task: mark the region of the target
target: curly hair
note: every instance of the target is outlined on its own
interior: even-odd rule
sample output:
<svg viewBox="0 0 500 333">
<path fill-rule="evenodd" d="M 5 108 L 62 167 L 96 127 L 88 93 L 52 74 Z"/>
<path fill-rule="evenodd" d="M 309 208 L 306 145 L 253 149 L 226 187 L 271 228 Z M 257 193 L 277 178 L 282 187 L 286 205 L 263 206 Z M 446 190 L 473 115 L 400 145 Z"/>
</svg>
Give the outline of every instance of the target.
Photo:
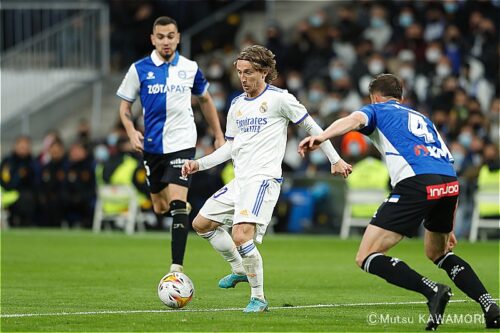
<svg viewBox="0 0 500 333">
<path fill-rule="evenodd" d="M 236 62 L 239 60 L 249 61 L 254 69 L 261 72 L 265 71 L 269 72 L 268 73 L 265 78 L 265 83 L 270 83 L 277 78 L 278 74 L 276 67 L 276 62 L 274 53 L 268 49 L 260 45 L 252 45 L 246 47 L 241 51 L 233 65 L 236 66 Z"/>
</svg>

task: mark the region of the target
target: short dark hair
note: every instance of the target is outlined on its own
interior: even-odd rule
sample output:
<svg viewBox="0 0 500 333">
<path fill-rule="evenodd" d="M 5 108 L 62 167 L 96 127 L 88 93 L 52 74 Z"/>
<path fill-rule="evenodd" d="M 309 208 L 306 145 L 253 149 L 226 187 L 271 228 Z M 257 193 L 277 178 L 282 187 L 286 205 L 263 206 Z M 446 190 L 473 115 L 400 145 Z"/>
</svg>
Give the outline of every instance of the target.
<svg viewBox="0 0 500 333">
<path fill-rule="evenodd" d="M 261 72 L 267 70 L 268 72 L 265 79 L 265 83 L 270 83 L 277 78 L 278 74 L 276 67 L 276 62 L 274 53 L 268 49 L 263 46 L 259 45 L 252 45 L 244 48 L 240 53 L 233 65 L 236 66 L 236 61 L 239 60 L 244 60 L 249 61 L 256 70 Z"/>
<path fill-rule="evenodd" d="M 158 25 L 165 26 L 171 24 L 175 25 L 178 31 L 178 26 L 176 21 L 172 18 L 167 16 L 160 16 L 162 17 L 158 17 L 154 22 L 153 26 L 153 30 L 154 32 L 154 28 Z"/>
<path fill-rule="evenodd" d="M 402 99 L 403 95 L 403 84 L 401 80 L 396 76 L 392 74 L 380 74 L 371 81 L 369 85 L 369 94 L 371 95 L 375 93 L 379 93 L 381 95 L 385 97 L 393 97 L 398 99 Z"/>
</svg>

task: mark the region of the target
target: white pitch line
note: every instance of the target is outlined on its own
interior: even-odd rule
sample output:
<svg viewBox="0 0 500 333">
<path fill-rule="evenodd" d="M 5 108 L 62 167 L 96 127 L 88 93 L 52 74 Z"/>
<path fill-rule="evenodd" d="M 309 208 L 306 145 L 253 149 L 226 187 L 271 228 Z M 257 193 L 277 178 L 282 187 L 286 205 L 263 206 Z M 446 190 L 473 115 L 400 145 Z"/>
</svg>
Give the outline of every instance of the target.
<svg viewBox="0 0 500 333">
<path fill-rule="evenodd" d="M 68 316 L 91 315 L 123 314 L 146 313 L 190 313 L 213 312 L 240 311 L 243 309 L 241 308 L 220 308 L 218 309 L 193 309 L 171 310 L 167 309 L 163 310 L 112 310 L 98 311 L 76 312 L 37 313 L 27 313 L 1 314 L 0 318 L 13 318 L 28 317 L 51 316 Z M 301 309 L 312 308 L 326 308 L 349 307 L 377 306 L 384 305 L 402 305 L 425 304 L 425 301 L 407 301 L 405 302 L 382 302 L 360 303 L 349 303 L 327 304 L 306 305 L 294 306 L 290 306 L 270 307 L 269 310 Z M 456 303 L 473 302 L 470 300 L 460 299 L 462 300 L 450 300 L 450 303 Z"/>
</svg>

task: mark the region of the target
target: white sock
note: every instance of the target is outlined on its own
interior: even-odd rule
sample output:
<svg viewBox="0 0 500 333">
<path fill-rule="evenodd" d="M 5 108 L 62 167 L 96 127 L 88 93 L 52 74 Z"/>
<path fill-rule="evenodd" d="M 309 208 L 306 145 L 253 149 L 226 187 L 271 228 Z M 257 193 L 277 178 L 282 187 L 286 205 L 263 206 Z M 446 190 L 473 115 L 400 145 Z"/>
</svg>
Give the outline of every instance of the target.
<svg viewBox="0 0 500 333">
<path fill-rule="evenodd" d="M 209 232 L 202 234 L 198 234 L 202 237 L 208 240 L 209 242 L 216 251 L 221 254 L 224 259 L 231 265 L 232 271 L 233 273 L 241 275 L 245 275 L 246 273 L 242 263 L 242 257 L 238 252 L 234 243 L 231 237 L 227 231 L 220 227 L 217 228 Z"/>
<path fill-rule="evenodd" d="M 263 285 L 264 280 L 263 275 L 263 261 L 259 251 L 252 240 L 250 240 L 238 247 L 238 251 L 243 259 L 243 265 L 245 269 L 251 288 L 251 296 L 263 300 L 265 300 Z"/>
</svg>

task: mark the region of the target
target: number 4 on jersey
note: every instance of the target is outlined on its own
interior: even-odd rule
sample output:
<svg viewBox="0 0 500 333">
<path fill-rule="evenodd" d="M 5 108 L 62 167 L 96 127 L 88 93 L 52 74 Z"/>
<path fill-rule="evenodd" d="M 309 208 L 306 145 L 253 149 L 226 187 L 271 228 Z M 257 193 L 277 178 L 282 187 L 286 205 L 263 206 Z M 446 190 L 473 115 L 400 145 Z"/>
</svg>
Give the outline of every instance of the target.
<svg viewBox="0 0 500 333">
<path fill-rule="evenodd" d="M 427 124 L 422 116 L 410 112 L 409 114 L 408 112 L 408 127 L 410 132 L 414 135 L 418 137 L 423 137 L 426 143 L 433 143 L 436 141 L 435 140 L 432 133 L 428 130 Z"/>
</svg>

